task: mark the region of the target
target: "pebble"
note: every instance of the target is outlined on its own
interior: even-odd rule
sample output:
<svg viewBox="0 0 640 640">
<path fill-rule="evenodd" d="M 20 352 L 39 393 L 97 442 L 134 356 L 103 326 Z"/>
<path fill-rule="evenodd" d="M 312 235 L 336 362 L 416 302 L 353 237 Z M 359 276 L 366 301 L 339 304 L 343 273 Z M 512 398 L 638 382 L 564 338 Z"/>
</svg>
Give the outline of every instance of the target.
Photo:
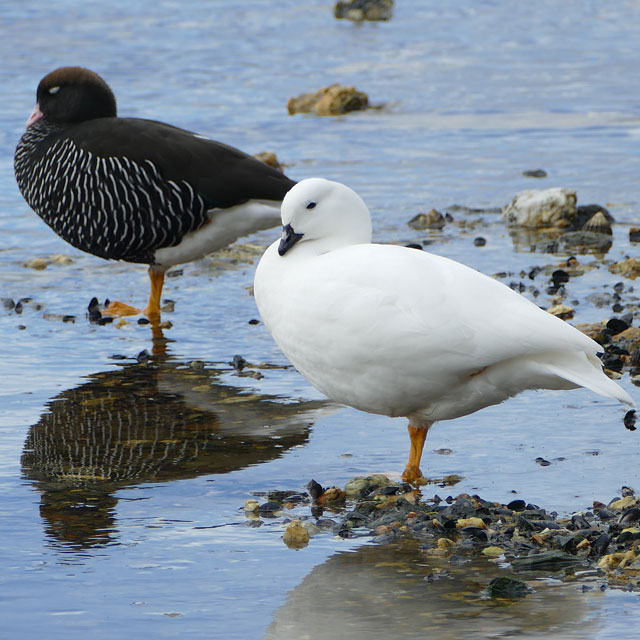
<svg viewBox="0 0 640 640">
<path fill-rule="evenodd" d="M 367 94 L 359 91 L 352 87 L 346 87 L 338 84 L 334 84 L 327 87 L 322 88 L 315 92 L 304 94 L 294 98 L 290 98 L 287 105 L 290 116 L 297 113 L 314 113 L 321 116 L 328 116 L 341 115 L 353 111 L 366 109 L 370 106 Z"/>
<path fill-rule="evenodd" d="M 287 547 L 295 549 L 300 549 L 305 547 L 308 545 L 310 538 L 310 533 L 300 520 L 294 520 L 286 525 L 285 531 L 283 536 L 283 540 Z"/>
<path fill-rule="evenodd" d="M 635 258 L 627 258 L 627 259 L 617 262 L 609 266 L 608 270 L 612 273 L 624 276 L 632 280 L 640 276 L 640 260 Z"/>
<path fill-rule="evenodd" d="M 536 169 L 534 170 L 526 170 L 522 172 L 522 175 L 526 177 L 538 178 L 542 178 L 547 177 L 547 173 L 545 170 L 541 169 Z"/>
<path fill-rule="evenodd" d="M 394 4 L 394 0 L 339 0 L 334 7 L 334 17 L 338 19 L 346 19 L 358 22 L 363 21 L 389 21 L 392 17 Z"/>
<path fill-rule="evenodd" d="M 446 223 L 445 216 L 440 212 L 434 209 L 430 209 L 427 213 L 420 213 L 415 216 L 408 222 L 408 226 L 416 230 L 435 229 L 440 229 L 444 227 Z"/>
</svg>

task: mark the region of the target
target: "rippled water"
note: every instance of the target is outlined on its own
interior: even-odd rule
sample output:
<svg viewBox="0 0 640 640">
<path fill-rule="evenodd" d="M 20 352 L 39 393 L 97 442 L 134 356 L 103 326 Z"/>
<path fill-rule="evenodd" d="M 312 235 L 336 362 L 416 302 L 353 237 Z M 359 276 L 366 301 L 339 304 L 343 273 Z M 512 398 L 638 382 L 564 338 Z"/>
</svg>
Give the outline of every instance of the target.
<svg viewBox="0 0 640 640">
<path fill-rule="evenodd" d="M 609 290 L 619 279 L 606 271 L 607 262 L 638 251 L 628 240 L 628 225 L 639 223 L 640 95 L 637 78 L 640 2 L 437 3 L 399 0 L 391 23 L 359 25 L 333 20 L 330 3 L 267 2 L 17 2 L 10 0 L 0 13 L 2 110 L 0 114 L 0 298 L 31 298 L 20 315 L 1 309 L 0 515 L 2 520 L 0 606 L 3 630 L 14 638 L 121 638 L 124 633 L 160 637 L 323 638 L 325 623 L 336 637 L 494 637 L 516 633 L 523 637 L 624 638 L 640 622 L 637 594 L 614 590 L 583 594 L 575 584 L 538 581 L 535 594 L 512 607 L 495 607 L 479 595 L 496 570 L 482 565 L 458 568 L 447 581 L 425 582 L 430 569 L 413 545 L 373 547 L 321 535 L 297 553 L 283 546 L 280 525 L 247 526 L 242 507 L 250 494 L 276 488 L 301 490 L 309 479 L 339 485 L 355 475 L 374 472 L 399 473 L 409 450 L 404 423 L 329 405 L 290 367 L 261 325 L 249 290 L 256 258 L 277 232 L 266 231 L 250 239 L 252 248 L 187 265 L 166 283 L 165 297 L 176 301 L 165 349 L 148 363 L 135 360 L 142 350 L 154 351 L 149 328 L 132 323 L 122 327 L 89 325 L 84 312 L 92 295 L 137 302 L 146 298 L 147 277 L 143 268 L 106 262 L 71 249 L 51 232 L 20 198 L 12 173 L 13 151 L 33 104 L 37 82 L 47 71 L 64 64 L 82 64 L 102 73 L 117 94 L 121 114 L 164 120 L 254 152 L 273 149 L 294 179 L 319 175 L 343 181 L 357 190 L 371 206 L 376 239 L 387 242 L 428 241 L 430 250 L 541 289 L 540 304 L 549 304 L 544 274 L 533 283 L 519 274 L 536 265 L 559 264 L 567 255 L 549 255 L 537 238 L 513 238 L 495 213 L 452 210 L 456 221 L 435 233 L 414 232 L 405 223 L 418 212 L 455 204 L 482 209 L 500 207 L 525 188 L 561 186 L 576 188 L 580 204 L 605 203 L 618 222 L 608 254 L 578 256 L 600 267 L 569 282 L 569 297 L 579 301 L 575 322 L 603 320 L 613 313 L 585 302 L 586 295 Z M 577 510 L 614 497 L 622 485 L 640 486 L 638 436 L 622 427 L 623 408 L 582 390 L 569 393 L 531 393 L 431 430 L 423 463 L 427 475 L 461 474 L 465 479 L 453 489 L 501 501 L 516 494 L 549 509 Z M 333 119 L 286 115 L 287 98 L 333 82 L 355 85 L 383 108 Z M 38 271 L 22 266 L 28 259 L 60 253 L 73 260 Z M 239 377 L 230 364 L 241 353 L 263 378 Z M 526 179 L 521 171 L 541 167 L 549 173 L 545 180 Z M 638 301 L 627 280 L 622 300 L 631 310 Z M 553 463 L 544 468 L 534 462 L 539 455 Z M 478 235 L 488 240 L 481 249 L 472 243 Z M 621 384 L 638 398 L 626 375 Z"/>
</svg>

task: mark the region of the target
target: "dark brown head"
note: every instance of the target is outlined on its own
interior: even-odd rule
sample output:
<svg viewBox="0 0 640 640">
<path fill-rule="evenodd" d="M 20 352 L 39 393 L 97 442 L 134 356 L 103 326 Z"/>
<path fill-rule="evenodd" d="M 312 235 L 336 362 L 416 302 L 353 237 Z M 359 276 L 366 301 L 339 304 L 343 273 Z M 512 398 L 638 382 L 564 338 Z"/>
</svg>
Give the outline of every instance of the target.
<svg viewBox="0 0 640 640">
<path fill-rule="evenodd" d="M 104 80 L 97 74 L 87 69 L 80 67 L 61 67 L 48 74 L 40 81 L 37 91 L 37 103 L 27 123 L 27 128 L 36 122 L 43 118 L 50 122 L 58 124 L 69 124 L 102 117 L 115 117 L 117 113 L 115 96 Z"/>
</svg>

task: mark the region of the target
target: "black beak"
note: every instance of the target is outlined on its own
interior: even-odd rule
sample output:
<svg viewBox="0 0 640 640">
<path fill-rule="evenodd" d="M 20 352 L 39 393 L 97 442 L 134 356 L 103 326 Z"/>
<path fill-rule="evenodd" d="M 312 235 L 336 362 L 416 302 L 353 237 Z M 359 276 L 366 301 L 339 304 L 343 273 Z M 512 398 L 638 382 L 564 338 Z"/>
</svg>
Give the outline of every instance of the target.
<svg viewBox="0 0 640 640">
<path fill-rule="evenodd" d="M 278 251 L 279 255 L 282 256 L 303 237 L 303 234 L 299 234 L 294 231 L 290 224 L 288 224 L 283 227 L 283 230 L 280 243 L 279 242 Z"/>
</svg>

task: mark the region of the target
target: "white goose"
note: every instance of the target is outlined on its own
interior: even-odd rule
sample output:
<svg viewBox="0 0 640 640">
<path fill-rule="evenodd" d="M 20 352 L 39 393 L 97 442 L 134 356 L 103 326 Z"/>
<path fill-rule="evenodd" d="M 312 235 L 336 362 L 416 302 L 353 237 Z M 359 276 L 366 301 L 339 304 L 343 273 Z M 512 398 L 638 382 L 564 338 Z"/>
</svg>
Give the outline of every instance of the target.
<svg viewBox="0 0 640 640">
<path fill-rule="evenodd" d="M 344 185 L 317 177 L 299 182 L 285 195 L 281 210 L 284 229 L 281 239 L 268 248 L 257 267 L 254 286 L 256 303 L 267 328 L 290 361 L 319 390 L 335 401 L 370 413 L 408 417 L 411 448 L 403 479 L 412 483 L 422 476 L 419 466 L 427 431 L 435 421 L 452 419 L 498 403 L 527 389 L 571 389 L 581 387 L 634 406 L 629 394 L 604 374 L 597 354 L 602 348 L 575 328 L 544 311 L 498 281 L 450 259 L 409 248 L 371 243 L 371 223 L 368 208 L 356 193 Z"/>
</svg>

